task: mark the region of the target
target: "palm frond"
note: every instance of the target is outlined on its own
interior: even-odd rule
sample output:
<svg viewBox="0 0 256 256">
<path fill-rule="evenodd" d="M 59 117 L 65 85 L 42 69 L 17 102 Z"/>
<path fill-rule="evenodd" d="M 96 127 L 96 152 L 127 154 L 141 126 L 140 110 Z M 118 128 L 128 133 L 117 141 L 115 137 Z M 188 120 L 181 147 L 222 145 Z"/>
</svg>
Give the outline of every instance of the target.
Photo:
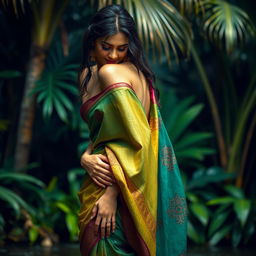
<svg viewBox="0 0 256 256">
<path fill-rule="evenodd" d="M 57 42 L 55 46 L 51 49 L 48 56 L 47 61 L 46 67 L 39 81 L 37 81 L 37 85 L 31 92 L 31 94 L 38 93 L 37 102 L 42 104 L 42 108 L 44 117 L 50 117 L 55 109 L 60 119 L 65 122 L 68 122 L 68 111 L 73 111 L 73 105 L 69 96 L 70 94 L 77 96 L 78 94 L 78 88 L 75 87 L 77 76 L 77 72 L 78 64 L 68 63 L 68 58 L 64 56 L 60 42 Z"/>
<path fill-rule="evenodd" d="M 42 1 L 32 1 L 31 3 L 31 7 L 33 15 L 34 20 L 33 33 L 33 37 L 34 43 L 38 46 L 44 47 L 48 47 L 59 23 L 60 23 L 61 16 L 69 1 L 70 0 L 64 0 L 60 1 L 54 0 L 46 0 Z"/>
<path fill-rule="evenodd" d="M 172 4 L 164 0 L 146 0 L 142 1 L 138 0 L 100 0 L 98 3 L 99 9 L 109 4 L 120 4 L 124 6 L 135 20 L 140 37 L 144 44 L 147 52 L 152 45 L 154 57 L 165 55 L 168 60 L 169 65 L 172 57 L 171 54 L 171 50 L 177 61 L 179 58 L 179 52 L 186 55 L 190 47 L 191 41 L 191 30 L 189 25 L 187 22 Z"/>
<path fill-rule="evenodd" d="M 245 42 L 250 36 L 255 36 L 255 28 L 252 22 L 247 13 L 238 7 L 225 1 L 219 0 L 204 0 L 204 5 L 205 11 L 203 28 L 208 38 L 212 41 L 216 43 L 221 46 L 224 42 L 227 52 L 231 52 L 237 44 Z"/>
<path fill-rule="evenodd" d="M 187 14 L 193 13 L 198 14 L 199 12 L 204 10 L 203 0 L 174 0 L 174 2 L 180 11 L 182 15 Z"/>
<path fill-rule="evenodd" d="M 25 12 L 24 1 L 25 0 L 0 0 L 1 3 L 5 6 L 9 5 L 9 4 L 13 6 L 15 14 L 16 14 L 17 17 L 19 14 L 20 8 L 23 13 Z M 29 3 L 33 2 L 31 1 L 33 0 L 28 0 Z"/>
</svg>

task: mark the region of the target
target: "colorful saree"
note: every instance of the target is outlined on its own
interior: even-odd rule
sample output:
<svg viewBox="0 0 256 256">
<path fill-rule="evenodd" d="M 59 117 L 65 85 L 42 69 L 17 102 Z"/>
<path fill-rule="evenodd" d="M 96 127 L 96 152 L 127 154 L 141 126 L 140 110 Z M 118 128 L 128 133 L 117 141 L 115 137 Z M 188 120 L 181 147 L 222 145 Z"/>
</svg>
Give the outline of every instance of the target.
<svg viewBox="0 0 256 256">
<path fill-rule="evenodd" d="M 93 233 L 94 220 L 90 220 L 91 212 L 94 204 L 105 191 L 95 184 L 87 174 L 79 194 L 81 205 L 79 216 L 80 244 L 82 256 L 106 256 L 121 255 L 130 256 L 134 255 L 145 256 L 178 256 L 185 255 L 186 247 L 186 215 L 187 211 L 184 190 L 173 149 L 158 108 L 153 88 L 150 85 L 150 92 L 151 104 L 149 121 L 140 101 L 129 84 L 122 82 L 110 85 L 101 92 L 82 104 L 80 111 L 83 118 L 89 126 L 91 140 L 94 148 L 93 153 L 101 153 L 107 155 L 115 178 L 120 190 L 117 214 L 117 229 L 107 238 L 101 238 Z"/>
</svg>

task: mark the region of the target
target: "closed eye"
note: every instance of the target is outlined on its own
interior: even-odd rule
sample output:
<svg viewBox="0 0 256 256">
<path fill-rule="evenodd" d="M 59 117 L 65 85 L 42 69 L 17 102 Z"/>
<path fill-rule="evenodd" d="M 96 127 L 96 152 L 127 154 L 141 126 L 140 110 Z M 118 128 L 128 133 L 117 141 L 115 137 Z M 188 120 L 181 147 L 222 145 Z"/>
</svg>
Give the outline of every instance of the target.
<svg viewBox="0 0 256 256">
<path fill-rule="evenodd" d="M 123 52 L 127 49 L 125 48 L 124 48 L 117 49 L 121 52 Z"/>
<path fill-rule="evenodd" d="M 102 45 L 102 49 L 105 50 L 110 50 L 111 48 L 104 45 Z"/>
<path fill-rule="evenodd" d="M 110 49 L 113 48 L 106 45 L 107 44 L 102 44 L 102 49 L 106 51 L 112 50 Z M 128 48 L 126 45 L 125 47 L 119 48 L 118 47 L 118 51 L 123 52 Z"/>
</svg>

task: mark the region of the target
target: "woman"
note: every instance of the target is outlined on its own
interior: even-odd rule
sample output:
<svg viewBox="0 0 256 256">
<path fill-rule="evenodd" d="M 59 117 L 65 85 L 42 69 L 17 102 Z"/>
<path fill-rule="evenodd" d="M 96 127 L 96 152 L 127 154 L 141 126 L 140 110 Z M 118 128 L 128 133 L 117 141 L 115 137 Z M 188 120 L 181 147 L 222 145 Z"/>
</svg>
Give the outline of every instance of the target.
<svg viewBox="0 0 256 256">
<path fill-rule="evenodd" d="M 93 18 L 85 34 L 83 48 L 84 52 L 80 75 L 82 100 L 81 115 L 89 126 L 91 143 L 81 158 L 81 165 L 88 171 L 79 194 L 81 209 L 79 214 L 80 242 L 82 255 L 133 255 L 146 256 L 150 255 L 173 256 L 184 255 L 186 248 L 186 206 L 183 188 L 173 149 L 158 110 L 157 101 L 152 83 L 154 76 L 145 59 L 142 47 L 136 31 L 134 21 L 127 11 L 118 5 L 112 5 L 99 10 Z"/>
</svg>

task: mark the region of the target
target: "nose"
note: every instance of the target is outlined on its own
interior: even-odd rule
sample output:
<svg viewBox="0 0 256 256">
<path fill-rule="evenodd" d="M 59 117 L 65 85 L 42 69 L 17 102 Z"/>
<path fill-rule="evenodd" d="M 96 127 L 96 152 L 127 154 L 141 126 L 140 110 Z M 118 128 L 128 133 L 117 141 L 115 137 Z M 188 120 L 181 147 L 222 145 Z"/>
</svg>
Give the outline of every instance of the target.
<svg viewBox="0 0 256 256">
<path fill-rule="evenodd" d="M 114 49 L 110 52 L 109 57 L 114 60 L 118 58 L 118 55 L 117 50 Z"/>
</svg>

